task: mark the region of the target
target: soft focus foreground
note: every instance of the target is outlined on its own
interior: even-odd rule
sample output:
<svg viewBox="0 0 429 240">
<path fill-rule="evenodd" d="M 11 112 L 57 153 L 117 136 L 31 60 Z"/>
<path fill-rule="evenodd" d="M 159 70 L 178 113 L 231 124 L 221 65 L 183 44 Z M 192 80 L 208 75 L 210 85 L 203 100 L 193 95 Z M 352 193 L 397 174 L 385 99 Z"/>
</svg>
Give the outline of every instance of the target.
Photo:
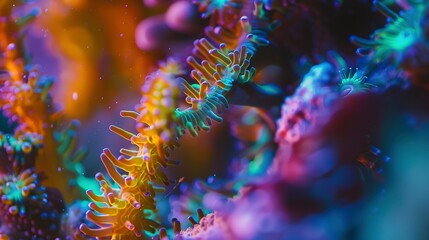
<svg viewBox="0 0 429 240">
<path fill-rule="evenodd" d="M 0 5 L 0 239 L 313 239 L 429 239 L 429 178 L 429 38 L 429 0 L 370 1 L 336 0 L 132 0 L 127 1 L 77 0 L 4 0 Z"/>
</svg>

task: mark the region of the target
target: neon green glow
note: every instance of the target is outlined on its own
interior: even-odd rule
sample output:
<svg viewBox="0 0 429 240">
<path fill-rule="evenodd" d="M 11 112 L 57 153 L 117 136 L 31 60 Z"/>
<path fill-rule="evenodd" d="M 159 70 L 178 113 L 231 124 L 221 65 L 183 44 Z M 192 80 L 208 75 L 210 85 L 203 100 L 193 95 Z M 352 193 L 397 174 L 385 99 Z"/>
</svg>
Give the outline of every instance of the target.
<svg viewBox="0 0 429 240">
<path fill-rule="evenodd" d="M 219 9 L 223 8 L 228 2 L 228 0 L 214 0 L 213 3 L 214 7 L 218 8 Z"/>
<path fill-rule="evenodd" d="M 413 29 L 404 29 L 404 30 L 399 32 L 399 34 L 392 39 L 391 40 L 391 45 L 392 49 L 399 50 L 404 50 L 415 42 L 417 38 L 416 33 Z"/>
<path fill-rule="evenodd" d="M 18 180 L 12 179 L 15 181 L 7 182 L 5 185 L 3 189 L 4 194 L 8 196 L 9 199 L 15 201 L 13 202 L 18 202 L 22 200 L 23 198 L 21 191 L 23 184 L 23 182 Z"/>
</svg>

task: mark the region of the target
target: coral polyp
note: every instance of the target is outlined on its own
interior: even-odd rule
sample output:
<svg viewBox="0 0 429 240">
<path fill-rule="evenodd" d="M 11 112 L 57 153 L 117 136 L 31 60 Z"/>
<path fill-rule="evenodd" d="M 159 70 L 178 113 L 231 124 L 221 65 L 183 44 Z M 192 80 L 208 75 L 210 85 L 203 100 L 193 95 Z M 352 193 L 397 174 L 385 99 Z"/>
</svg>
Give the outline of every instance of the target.
<svg viewBox="0 0 429 240">
<path fill-rule="evenodd" d="M 190 104 L 193 111 L 183 110 L 176 113 L 181 120 L 181 126 L 185 126 L 194 135 L 196 135 L 195 128 L 208 130 L 208 125 L 210 125 L 212 120 L 219 122 L 223 120 L 216 114 L 229 106 L 225 96 L 231 89 L 234 83 L 242 84 L 251 81 L 255 72 L 254 68 L 248 69 L 252 55 L 244 46 L 238 50 L 228 51 L 225 45 L 221 44 L 219 48 L 215 48 L 209 44 L 206 39 L 202 39 L 196 44 L 199 55 L 206 59 L 199 64 L 193 57 L 189 57 L 187 61 L 194 69 L 190 74 L 198 83 L 198 85 L 190 85 L 186 80 L 182 80 L 186 95 L 187 95 L 186 101 Z"/>
<path fill-rule="evenodd" d="M 373 61 L 381 61 L 386 59 L 390 59 L 397 64 L 401 63 L 404 59 L 406 50 L 424 38 L 421 23 L 426 8 L 424 4 L 415 3 L 413 7 L 400 13 L 401 14 L 396 13 L 387 6 L 381 2 L 375 1 L 374 5 L 377 9 L 379 11 L 388 18 L 388 22 L 384 28 L 376 30 L 372 35 L 370 40 L 368 40 L 354 36 L 350 37 L 352 42 L 361 47 L 357 51 L 358 54 L 366 55 L 367 54 L 373 54 Z"/>
<path fill-rule="evenodd" d="M 39 73 L 36 69 L 26 72 L 22 74 L 28 74 L 28 79 L 17 81 L 5 81 L 4 86 L 2 89 L 2 93 L 1 104 L 3 109 L 3 113 L 13 121 L 17 121 L 20 125 L 20 129 L 17 131 L 28 132 L 43 135 L 45 135 L 46 123 L 49 122 L 54 122 L 57 120 L 55 115 L 53 109 L 49 109 L 49 106 L 53 106 L 51 100 L 48 95 L 49 88 L 52 86 L 52 79 L 48 78 L 40 78 Z"/>
<path fill-rule="evenodd" d="M 18 33 L 23 30 L 28 22 L 34 19 L 38 12 L 37 8 L 25 15 L 14 19 L 11 15 L 12 9 L 5 8 L 1 13 L 3 18 L 2 19 L 0 30 L 0 46 L 1 56 L 0 69 L 2 69 L 0 106 L 5 116 L 11 121 L 19 122 L 19 126 L 16 132 L 31 133 L 45 135 L 46 124 L 55 122 L 55 117 L 52 100 L 48 94 L 49 90 L 52 85 L 52 78 L 41 76 L 40 72 L 34 67 L 26 65 L 28 60 L 22 43 L 22 39 L 17 38 Z"/>
<path fill-rule="evenodd" d="M 0 184 L 3 186 L 0 189 L 2 195 L 2 201 L 8 205 L 10 205 L 14 202 L 22 201 L 23 198 L 28 196 L 31 193 L 29 192 L 34 190 L 36 186 L 34 182 L 36 181 L 37 176 L 33 174 L 28 168 L 27 170 L 14 177 L 7 177 L 1 180 Z M 9 209 L 9 213 L 15 215 L 18 209 L 17 206 L 12 205 Z"/>
<path fill-rule="evenodd" d="M 340 90 L 343 95 L 347 95 L 366 91 L 371 88 L 376 86 L 372 84 L 365 82 L 367 78 L 362 71 L 359 71 L 359 69 L 352 70 L 351 68 L 347 70 L 343 69 L 340 71 L 341 79 L 340 86 Z"/>
<path fill-rule="evenodd" d="M 0 207 L 2 227 L 5 228 L 4 233 L 12 239 L 21 239 L 34 237 L 50 239 L 54 239 L 61 236 L 60 232 L 61 228 L 60 224 L 61 216 L 65 209 L 63 200 L 59 197 L 57 192 L 46 188 L 40 185 L 37 175 L 29 169 L 17 175 L 9 175 L 3 176 L 0 180 L 0 192 L 1 200 Z"/>
<path fill-rule="evenodd" d="M 110 126 L 111 130 L 136 146 L 137 150 L 123 148 L 119 151 L 123 154 L 117 159 L 109 149 L 105 149 L 100 157 L 109 175 L 114 182 L 113 185 L 101 172 L 95 176 L 100 185 L 102 194 L 97 196 L 93 191 L 86 191 L 92 202 L 89 206 L 91 210 L 86 213 L 86 218 L 97 225 L 97 228 L 91 228 L 84 224 L 80 225 L 80 230 L 86 235 L 92 237 L 122 239 L 138 239 L 147 234 L 144 232 L 155 233 L 160 225 L 148 217 L 150 213 L 156 210 L 154 199 L 156 192 L 152 184 L 156 183 L 162 186 L 170 185 L 170 181 L 160 168 L 175 163 L 166 159 L 168 155 L 165 148 L 173 148 L 176 141 L 174 108 L 178 91 L 174 88 L 175 83 L 173 74 L 159 70 L 148 77 L 142 88 L 143 96 L 140 104 L 135 107 L 138 112 L 130 111 L 122 111 L 121 115 L 135 120 L 138 133 L 134 134 L 116 126 Z M 118 168 L 127 173 L 124 177 L 119 173 Z"/>
<path fill-rule="evenodd" d="M 100 182 L 102 191 L 102 195 L 96 195 L 91 191 L 86 192 L 93 202 L 89 204 L 91 211 L 86 212 L 86 218 L 100 227 L 98 228 L 90 228 L 85 225 L 81 225 L 80 230 L 86 235 L 101 238 L 107 237 L 113 239 L 138 239 L 147 231 L 153 233 L 160 225 L 147 217 L 151 213 L 145 213 L 145 210 L 154 210 L 155 208 L 153 200 L 151 196 L 155 194 L 153 189 L 148 183 L 144 184 L 126 185 L 124 180 L 118 180 L 122 176 L 117 176 L 113 171 L 113 164 L 106 161 L 117 161 L 110 152 L 107 149 L 102 156 L 103 162 L 109 170 L 110 175 L 118 182 L 119 187 L 117 188 L 107 182 L 106 178 L 100 173 L 96 177 Z M 126 166 L 122 165 L 120 166 L 126 169 Z"/>
<path fill-rule="evenodd" d="M 5 174 L 18 174 L 27 169 L 34 167 L 38 151 L 42 147 L 43 139 L 39 135 L 35 134 L 30 134 L 22 135 L 17 138 L 9 135 L 4 134 L 0 134 L 0 150 L 1 154 L 0 161 L 2 163 L 0 167 L 0 173 Z"/>
</svg>

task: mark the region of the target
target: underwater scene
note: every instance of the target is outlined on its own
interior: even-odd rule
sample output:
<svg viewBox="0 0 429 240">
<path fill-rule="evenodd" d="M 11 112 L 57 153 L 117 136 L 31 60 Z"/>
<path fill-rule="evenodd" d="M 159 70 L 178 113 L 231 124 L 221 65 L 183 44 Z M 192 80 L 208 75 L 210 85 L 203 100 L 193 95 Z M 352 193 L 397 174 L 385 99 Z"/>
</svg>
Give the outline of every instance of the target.
<svg viewBox="0 0 429 240">
<path fill-rule="evenodd" d="M 204 239 L 215 240 L 429 240 L 429 0 L 45 0 L 0 0 L 0 240 L 70 240 L 74 239 L 125 240 L 144 239 L 167 240 Z"/>
</svg>

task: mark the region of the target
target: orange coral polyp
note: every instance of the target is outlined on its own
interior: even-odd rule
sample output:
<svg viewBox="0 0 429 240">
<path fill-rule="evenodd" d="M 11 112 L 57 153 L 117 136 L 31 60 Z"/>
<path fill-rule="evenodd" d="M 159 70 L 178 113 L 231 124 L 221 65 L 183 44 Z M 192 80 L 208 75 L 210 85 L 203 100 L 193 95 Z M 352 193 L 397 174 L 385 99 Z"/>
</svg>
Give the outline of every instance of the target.
<svg viewBox="0 0 429 240">
<path fill-rule="evenodd" d="M 90 191 L 86 193 L 93 201 L 106 205 L 101 208 L 91 204 L 91 211 L 87 213 L 87 219 L 95 223 L 100 228 L 92 229 L 82 223 L 80 229 L 85 235 L 93 237 L 109 237 L 117 239 L 131 239 L 140 237 L 145 231 L 154 232 L 159 227 L 157 223 L 145 216 L 145 210 L 154 211 L 156 207 L 154 202 L 155 192 L 151 182 L 157 182 L 167 186 L 170 182 L 166 176 L 159 167 L 166 167 L 169 162 L 165 158 L 167 154 L 165 147 L 174 148 L 175 135 L 171 130 L 174 125 L 174 107 L 178 92 L 175 85 L 173 76 L 160 71 L 150 76 L 141 90 L 148 94 L 143 96 L 141 102 L 136 108 L 137 111 L 122 111 L 120 116 L 136 120 L 137 135 L 116 126 L 110 126 L 110 130 L 136 146 L 137 150 L 122 148 L 120 152 L 123 156 L 115 157 L 109 149 L 104 149 L 100 157 L 110 177 L 118 186 L 117 188 L 110 185 L 101 173 L 95 175 L 102 189 L 102 196 L 97 195 Z M 125 171 L 126 175 L 121 175 L 117 169 Z M 169 65 L 164 68 L 169 69 Z"/>
</svg>

